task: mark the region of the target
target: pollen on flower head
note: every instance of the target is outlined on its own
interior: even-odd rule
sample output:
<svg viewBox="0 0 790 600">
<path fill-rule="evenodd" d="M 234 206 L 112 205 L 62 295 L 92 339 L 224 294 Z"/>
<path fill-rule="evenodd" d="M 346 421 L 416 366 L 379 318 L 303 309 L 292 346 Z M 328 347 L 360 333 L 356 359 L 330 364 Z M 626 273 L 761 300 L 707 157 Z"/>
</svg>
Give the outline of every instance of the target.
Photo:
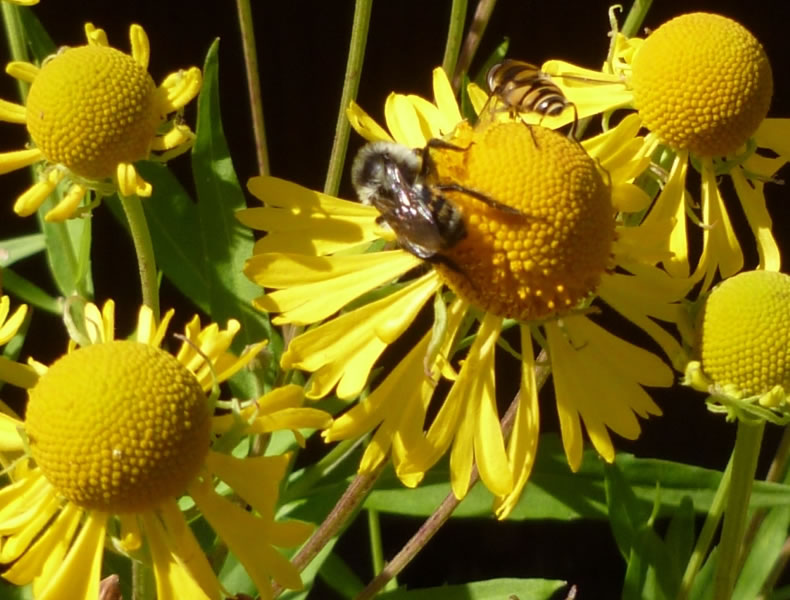
<svg viewBox="0 0 790 600">
<path fill-rule="evenodd" d="M 701 157 L 717 157 L 730 155 L 742 147 L 755 132 L 769 110 L 773 87 L 771 67 L 763 48 L 754 36 L 739 23 L 720 15 L 705 13 L 691 13 L 672 19 L 653 32 L 639 48 L 633 59 L 631 83 L 635 105 L 647 128 L 656 133 L 661 140 L 674 149 L 687 150 Z"/>
<path fill-rule="evenodd" d="M 112 177 L 119 163 L 132 163 L 147 157 L 158 126 L 163 119 L 154 82 L 145 69 L 131 56 L 111 47 L 96 44 L 64 49 L 46 62 L 32 83 L 26 104 L 26 124 L 31 137 L 48 161 L 65 165 L 76 175 L 93 180 Z"/>
<path fill-rule="evenodd" d="M 547 128 L 530 126 L 518 121 L 485 124 L 474 128 L 462 122 L 450 141 L 459 148 L 428 148 L 430 159 L 436 163 L 436 184 L 456 184 L 485 196 L 498 204 L 492 205 L 465 191 L 445 191 L 441 193 L 462 211 L 467 233 L 462 241 L 444 253 L 448 260 L 435 263 L 436 268 L 451 288 L 470 302 L 493 314 L 523 320 L 537 320 L 566 313 L 596 289 L 604 272 L 610 265 L 615 225 L 609 186 L 603 180 L 595 163 L 577 143 Z"/>
<path fill-rule="evenodd" d="M 722 282 L 707 298 L 698 329 L 697 350 L 705 376 L 719 388 L 732 390 L 742 397 L 765 395 L 780 385 L 786 392 L 790 391 L 790 275 L 771 271 L 750 271 L 741 273 Z"/>
<path fill-rule="evenodd" d="M 209 449 L 210 417 L 207 399 L 195 376 L 170 354 L 158 348 L 137 342 L 121 340 L 87 346 L 61 357 L 40 378 L 30 394 L 25 423 L 32 455 L 50 483 L 67 498 L 82 507 L 118 513 L 139 511 L 155 506 L 166 498 L 180 495 L 197 473 Z"/>
</svg>

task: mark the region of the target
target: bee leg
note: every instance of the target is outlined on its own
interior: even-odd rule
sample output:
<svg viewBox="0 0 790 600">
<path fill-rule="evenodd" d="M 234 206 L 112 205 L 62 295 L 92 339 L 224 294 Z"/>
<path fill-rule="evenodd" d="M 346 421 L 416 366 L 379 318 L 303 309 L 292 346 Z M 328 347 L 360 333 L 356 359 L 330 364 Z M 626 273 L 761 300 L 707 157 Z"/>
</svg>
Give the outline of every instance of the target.
<svg viewBox="0 0 790 600">
<path fill-rule="evenodd" d="M 433 184 L 431 188 L 441 191 L 451 191 L 463 193 L 503 212 L 510 214 L 522 216 L 529 216 L 515 208 L 497 201 L 482 193 L 472 189 L 463 186 L 459 184 Z"/>
<path fill-rule="evenodd" d="M 578 125 L 579 120 L 578 115 L 578 111 L 575 103 L 569 103 L 573 110 L 574 116 L 571 126 L 568 133 L 568 137 L 573 140 L 579 142 L 576 136 L 576 132 Z"/>
<path fill-rule="evenodd" d="M 465 152 L 472 146 L 471 142 L 470 145 L 465 147 L 459 146 L 446 141 L 439 138 L 432 138 L 426 143 L 426 148 L 437 149 L 441 149 L 455 151 Z"/>
<path fill-rule="evenodd" d="M 475 291 L 478 292 L 478 288 L 465 272 L 450 258 L 442 254 L 437 253 L 425 259 L 428 262 L 434 264 L 440 264 L 461 275 L 466 279 Z"/>
</svg>

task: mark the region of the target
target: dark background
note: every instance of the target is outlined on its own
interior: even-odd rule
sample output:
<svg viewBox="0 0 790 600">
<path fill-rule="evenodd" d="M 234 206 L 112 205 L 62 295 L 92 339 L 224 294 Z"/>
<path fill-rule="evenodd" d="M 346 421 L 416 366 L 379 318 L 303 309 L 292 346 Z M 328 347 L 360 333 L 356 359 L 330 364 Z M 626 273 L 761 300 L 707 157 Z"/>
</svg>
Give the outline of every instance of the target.
<svg viewBox="0 0 790 600">
<path fill-rule="evenodd" d="M 318 190 L 323 186 L 338 108 L 354 5 L 351 0 L 252 3 L 272 174 Z M 128 26 L 136 21 L 146 29 L 151 43 L 150 71 L 157 82 L 173 70 L 201 64 L 211 42 L 219 36 L 223 121 L 237 173 L 242 181 L 257 173 L 235 3 L 228 1 L 167 0 L 127 2 L 44 0 L 33 9 L 58 45 L 84 45 L 83 23 L 88 20 L 107 31 L 110 44 L 128 52 Z M 497 524 L 469 520 L 449 523 L 399 579 L 412 588 L 494 577 L 557 577 L 579 585 L 579 599 L 618 598 L 625 569 L 606 524 L 572 523 Z M 431 69 L 442 61 L 450 0 L 386 0 L 375 3 L 358 103 L 382 123 L 384 99 L 391 90 L 431 97 Z M 472 70 L 506 37 L 511 39 L 510 56 L 538 63 L 548 58 L 561 58 L 594 68 L 603 63 L 608 43 L 607 0 L 577 0 L 544 2 L 499 0 Z M 618 447 L 641 456 L 666 458 L 722 469 L 732 448 L 734 427 L 707 413 L 699 394 L 676 389 L 654 395 L 666 415 L 643 423 L 644 433 L 638 442 L 617 441 Z M 695 10 L 715 11 L 739 20 L 762 41 L 773 64 L 775 93 L 770 116 L 790 116 L 790 91 L 785 73 L 790 45 L 785 32 L 789 8 L 771 1 L 656 1 L 644 26 L 654 28 L 674 15 Z M 94 212 L 94 265 L 97 299 L 116 298 L 120 332 L 130 330 L 140 301 L 133 249 L 106 209 Z M 0 191 L 4 198 L 0 211 L 0 239 L 36 230 L 35 220 L 18 218 L 11 209 L 14 200 L 29 184 L 27 172 L 0 177 Z M 58 356 L 66 347 L 61 328 L 55 320 L 35 319 L 24 351 L 46 362 Z M 365 527 L 358 523 L 336 548 L 364 580 L 370 577 Z M 765 187 L 780 247 L 787 246 L 786 187 L 773 185 Z M 385 556 L 390 557 L 419 525 L 417 521 L 384 519 Z M 1 125 L 0 151 L 20 149 L 27 139 L 22 127 Z M 162 307 L 180 306 L 179 325 L 193 313 L 189 303 L 170 287 L 164 289 Z M 40 283 L 46 280 L 44 259 L 34 258 L 19 266 L 19 271 Z M 548 396 L 543 400 L 544 430 L 557 430 L 555 412 Z M 10 77 L 0 77 L 0 97 L 15 100 L 16 89 Z M 189 159 L 183 156 L 171 163 L 189 187 Z M 769 428 L 764 465 L 778 440 L 778 428 Z M 750 238 L 743 237 L 747 259 L 753 267 L 756 258 Z M 340 196 L 353 198 L 346 174 Z M 352 133 L 351 154 L 363 143 Z M 194 124 L 194 106 L 188 107 L 187 121 Z M 736 203 L 730 203 L 736 221 L 741 215 Z M 315 593 L 315 597 L 333 597 L 331 592 Z M 0 60 L 7 61 L 7 50 L 2 47 Z"/>
</svg>

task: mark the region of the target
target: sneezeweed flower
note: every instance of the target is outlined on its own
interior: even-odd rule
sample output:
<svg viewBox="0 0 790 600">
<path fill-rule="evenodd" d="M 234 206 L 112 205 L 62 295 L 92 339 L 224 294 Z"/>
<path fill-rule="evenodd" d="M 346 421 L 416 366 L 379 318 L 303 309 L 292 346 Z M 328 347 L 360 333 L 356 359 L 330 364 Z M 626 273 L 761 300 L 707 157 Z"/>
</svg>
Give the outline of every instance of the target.
<svg viewBox="0 0 790 600">
<path fill-rule="evenodd" d="M 148 39 L 141 26 L 130 26 L 131 56 L 109 46 L 105 32 L 89 23 L 85 26 L 88 45 L 62 48 L 39 67 L 25 62 L 11 62 L 6 69 L 9 74 L 31 84 L 25 106 L 0 100 L 0 120 L 25 124 L 33 142 L 32 148 L 0 154 L 0 174 L 38 163 L 44 164 L 39 180 L 17 199 L 13 211 L 22 216 L 32 215 L 63 179 L 71 183 L 59 203 L 44 216 L 49 221 L 60 221 L 90 209 L 94 203 L 88 202 L 80 208 L 89 190 L 100 198 L 118 191 L 125 196 L 151 196 L 152 188 L 137 172 L 133 163 L 150 158 L 165 160 L 190 149 L 194 137 L 189 128 L 178 120 L 168 121 L 168 115 L 178 111 L 197 95 L 203 78 L 197 67 L 169 74 L 158 87 L 147 71 L 150 52 Z"/>
<path fill-rule="evenodd" d="M 577 106 L 581 117 L 622 108 L 635 108 L 642 125 L 649 130 L 641 153 L 655 158 L 668 155 L 671 160 L 661 164 L 669 174 L 646 222 L 675 216 L 675 228 L 668 239 L 671 256 L 662 263 L 674 276 L 687 276 L 690 271 L 685 213 L 689 212 L 702 227 L 703 249 L 693 279 L 704 280 L 703 289 L 708 289 L 717 271 L 726 278 L 743 268 L 744 257 L 717 185 L 717 177 L 730 176 L 757 243 L 761 269 L 779 270 L 780 255 L 771 231 L 771 220 L 765 204 L 764 186 L 790 158 L 790 120 L 767 118 L 773 89 L 772 71 L 766 53 L 752 34 L 737 22 L 718 14 L 690 13 L 675 18 L 657 28 L 646 39 L 617 37 L 611 64 L 604 68 L 611 73 L 597 72 L 559 61 L 549 61 L 541 67 L 550 73 L 587 78 L 588 82 L 556 76 L 555 81 Z M 701 173 L 701 202 L 698 207 L 684 191 L 689 162 Z M 609 81 L 604 85 L 595 82 L 602 79 Z"/>
<path fill-rule="evenodd" d="M 82 331 L 92 344 L 74 347 L 48 367 L 33 360 L 18 368 L 35 372 L 24 422 L 0 415 L 0 436 L 5 454 L 14 451 L 22 456 L 8 472 L 12 481 L 0 490 L 0 562 L 6 565 L 1 576 L 17 585 L 32 583 L 34 598 L 97 599 L 105 545 L 150 564 L 156 577 L 157 599 L 221 598 L 224 592 L 179 508 L 177 498 L 185 493 L 250 575 L 262 598 L 272 598 L 270 578 L 289 588 L 300 588 L 299 572 L 274 548 L 300 545 L 310 532 L 307 523 L 274 521 L 274 511 L 279 486 L 288 463 L 288 454 L 239 458 L 210 449 L 215 433 L 227 433 L 233 424 L 225 417 L 214 418 L 207 392 L 246 365 L 265 344 L 255 344 L 239 357 L 227 351 L 240 325 L 232 320 L 224 330 L 214 324 L 203 328 L 197 316 L 186 326 L 183 344 L 174 355 L 160 348 L 173 312 L 169 311 L 157 327 L 148 308 L 140 309 L 136 338 L 128 340 L 114 338 L 114 305 L 109 301 L 100 312 L 95 305 L 87 305 Z M 296 385 L 272 391 L 235 416 L 236 425 L 255 432 L 325 426 L 329 416 L 315 409 L 301 408 L 302 390 Z M 219 479 L 255 511 L 251 513 L 219 493 L 215 487 Z"/>
<path fill-rule="evenodd" d="M 367 140 L 393 140 L 412 148 L 422 148 L 430 138 L 444 137 L 457 149 L 426 148 L 437 168 L 435 184 L 460 185 L 479 191 L 515 210 L 504 211 L 467 194 L 448 191 L 445 196 L 461 211 L 468 235 L 439 259 L 427 264 L 402 249 L 371 251 L 371 244 L 393 239 L 393 233 L 376 224 L 377 211 L 372 207 L 327 196 L 275 178 L 255 177 L 248 186 L 267 206 L 240 211 L 241 222 L 269 233 L 257 243 L 245 271 L 255 282 L 273 291 L 255 302 L 260 309 L 281 313 L 274 322 L 307 325 L 334 317 L 291 340 L 281 366 L 313 372 L 306 395 L 317 398 L 333 392 L 350 402 L 367 387 L 377 359 L 411 324 L 433 296 L 436 323 L 366 397 L 338 418 L 324 434 L 328 441 L 355 438 L 375 430 L 359 469 L 368 472 L 390 455 L 399 478 L 412 487 L 449 449 L 452 487 L 457 498 L 466 494 L 475 460 L 484 484 L 496 495 L 496 513 L 503 519 L 513 508 L 529 476 L 538 443 L 538 411 L 533 336 L 545 345 L 552 367 L 563 440 L 570 466 L 577 470 L 582 459 L 582 421 L 598 453 L 611 462 L 615 452 L 608 429 L 633 440 L 640 432 L 637 416 L 661 414 L 642 386 L 670 386 L 673 373 L 658 357 L 607 332 L 586 315 L 594 293 L 651 334 L 674 359 L 680 352 L 679 344 L 649 316 L 673 320 L 675 282 L 639 258 L 637 238 L 651 255 L 662 232 L 632 232 L 616 225 L 615 210 L 644 208 L 650 199 L 629 182 L 647 163 L 633 158 L 634 120 L 584 143 L 592 158 L 576 143 L 546 128 L 524 126 L 524 122 L 486 123 L 474 128 L 463 122 L 445 74 L 438 68 L 434 74 L 435 104 L 418 97 L 391 94 L 384 108 L 391 136 L 355 105 L 348 112 L 352 124 Z M 520 400 L 510 438 L 505 442 L 496 407 L 495 348 L 500 344 L 519 359 Z M 515 324 L 521 350 L 515 350 L 502 334 Z M 459 349 L 474 326 L 477 334 L 465 355 Z M 449 391 L 442 401 L 434 393 L 441 380 L 449 383 Z M 425 420 L 431 402 L 441 404 L 430 426 Z"/>
<path fill-rule="evenodd" d="M 790 403 L 787 396 L 790 391 L 790 276 L 783 273 L 768 271 L 745 271 L 723 281 L 710 292 L 696 320 L 694 344 L 696 358 L 687 365 L 684 383 L 709 394 L 708 405 L 712 411 L 726 413 L 729 419 L 766 420 L 782 424 L 790 423 Z"/>
</svg>

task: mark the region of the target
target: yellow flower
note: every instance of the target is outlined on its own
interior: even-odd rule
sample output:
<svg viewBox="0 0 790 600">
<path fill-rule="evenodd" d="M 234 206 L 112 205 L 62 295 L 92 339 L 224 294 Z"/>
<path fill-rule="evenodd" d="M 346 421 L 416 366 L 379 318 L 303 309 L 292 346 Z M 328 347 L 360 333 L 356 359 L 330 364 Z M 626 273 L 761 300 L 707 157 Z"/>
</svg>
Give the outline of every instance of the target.
<svg viewBox="0 0 790 600">
<path fill-rule="evenodd" d="M 612 59 L 601 73 L 559 61 L 549 61 L 542 66 L 575 104 L 581 118 L 619 108 L 636 108 L 641 124 L 649 130 L 640 153 L 654 158 L 667 173 L 663 188 L 644 223 L 675 217 L 675 226 L 667 241 L 671 255 L 662 263 L 673 276 L 688 277 L 689 267 L 686 212 L 701 225 L 703 237 L 702 255 L 692 277 L 696 281 L 703 280 L 703 289 L 708 289 L 717 271 L 726 278 L 743 268 L 743 254 L 717 185 L 717 177 L 729 174 L 757 243 L 761 269 L 780 270 L 780 255 L 771 230 L 771 219 L 765 205 L 764 186 L 790 158 L 790 119 L 766 118 L 773 89 L 771 66 L 761 45 L 743 26 L 728 18 L 710 13 L 690 13 L 671 19 L 645 39 L 616 37 Z M 701 174 L 701 201 L 698 206 L 684 190 L 689 161 Z M 774 153 L 773 157 L 757 150 L 761 148 Z"/>
<path fill-rule="evenodd" d="M 650 199 L 629 181 L 644 169 L 647 161 L 633 158 L 635 119 L 583 144 L 592 158 L 577 144 L 548 129 L 526 126 L 521 121 L 470 126 L 463 122 L 445 73 L 434 71 L 435 105 L 419 97 L 390 94 L 385 107 L 388 127 L 397 143 L 422 149 L 430 139 L 445 137 L 448 144 L 425 148 L 423 158 L 436 164 L 433 184 L 461 213 L 467 236 L 427 264 L 404 250 L 369 251 L 377 240 L 393 240 L 393 232 L 377 224 L 376 208 L 327 196 L 275 178 L 255 177 L 248 188 L 267 205 L 239 212 L 242 223 L 269 232 L 257 244 L 245 271 L 257 284 L 275 290 L 255 302 L 260 309 L 279 312 L 276 323 L 311 324 L 334 317 L 294 338 L 282 358 L 282 366 L 313 372 L 306 395 L 318 398 L 335 391 L 341 399 L 354 400 L 372 382 L 373 391 L 334 422 L 324 435 L 327 440 L 352 439 L 376 430 L 359 466 L 364 473 L 391 455 L 397 474 L 409 486 L 417 485 L 427 470 L 449 450 L 452 488 L 459 499 L 466 494 L 475 461 L 484 484 L 497 496 L 495 510 L 502 519 L 512 510 L 529 476 L 536 452 L 539 424 L 533 336 L 545 345 L 552 368 L 563 439 L 570 466 L 577 470 L 582 459 L 582 421 L 599 453 L 611 462 L 615 451 L 607 428 L 631 440 L 640 433 L 637 415 L 661 414 L 642 386 L 670 386 L 673 373 L 659 358 L 612 335 L 587 316 L 593 293 L 648 332 L 674 360 L 682 354 L 678 343 L 649 317 L 675 321 L 681 286 L 640 258 L 639 251 L 650 257 L 668 228 L 622 228 L 615 222 L 615 211 L 644 209 Z M 496 403 L 495 350 L 498 345 L 519 358 L 520 400 L 509 439 L 501 431 Z M 432 296 L 436 313 L 434 326 L 381 381 L 371 382 L 371 370 L 382 353 L 412 324 Z M 355 105 L 348 112 L 352 126 L 370 141 L 394 139 Z M 489 202 L 457 189 L 458 185 L 489 195 Z M 440 407 L 430 423 L 425 419 L 431 402 Z M 433 397 L 437 387 L 449 390 L 443 401 Z M 474 327 L 477 333 L 470 346 L 463 340 Z"/>
<path fill-rule="evenodd" d="M 4 0 L 2 1 L 7 2 L 13 4 L 24 6 L 31 6 L 37 4 L 38 4 L 39 0 Z"/>
<path fill-rule="evenodd" d="M 288 455 L 237 458 L 210 449 L 213 435 L 230 431 L 233 421 L 246 432 L 267 432 L 282 428 L 321 427 L 329 422 L 328 414 L 302 407 L 302 390 L 296 385 L 278 389 L 231 417 L 214 418 L 207 392 L 245 366 L 266 343 L 255 344 L 239 358 L 227 351 L 240 325 L 232 320 L 224 331 L 215 324 L 202 328 L 197 317 L 187 324 L 181 348 L 173 355 L 160 347 L 174 311 L 168 312 L 158 327 L 147 307 L 141 309 L 134 339 L 114 339 L 114 305 L 110 300 L 102 310 L 88 303 L 80 328 L 90 344 L 71 350 L 48 367 L 31 359 L 29 369 L 34 370 L 25 422 L 0 414 L 0 436 L 4 457 L 15 453 L 18 458 L 8 472 L 12 481 L 0 490 L 0 562 L 6 565 L 2 577 L 18 585 L 32 582 L 36 599 L 58 598 L 97 599 L 105 544 L 152 565 L 159 599 L 224 597 L 219 583 L 178 506 L 177 498 L 186 492 L 206 520 L 244 566 L 264 599 L 272 597 L 270 578 L 291 589 L 302 585 L 297 571 L 274 547 L 293 547 L 305 540 L 311 527 L 301 522 L 275 522 L 274 511 L 279 487 L 289 461 Z M 215 490 L 219 479 L 255 510 L 250 513 Z"/>
<path fill-rule="evenodd" d="M 133 162 L 155 157 L 164 160 L 190 149 L 194 137 L 188 127 L 177 122 L 167 122 L 168 115 L 180 110 L 198 94 L 202 78 L 198 67 L 172 73 L 157 87 L 147 71 L 150 50 L 147 36 L 140 25 L 130 26 L 131 56 L 109 46 L 105 32 L 89 23 L 85 26 L 88 45 L 63 48 L 39 67 L 26 62 L 11 62 L 6 69 L 9 74 L 31 84 L 25 106 L 0 100 L 0 120 L 26 125 L 34 144 L 33 148 L 0 154 L 0 174 L 41 162 L 46 163 L 38 181 L 17 199 L 13 209 L 21 216 L 32 215 L 63 179 L 71 182 L 61 201 L 44 216 L 48 221 L 61 221 L 75 215 L 90 189 L 100 198 L 118 191 L 123 195 L 151 196 L 151 186 L 138 175 Z M 81 211 L 90 210 L 94 204 L 89 202 Z"/>
<path fill-rule="evenodd" d="M 686 369 L 685 383 L 709 394 L 709 405 L 715 412 L 725 412 L 730 418 L 765 419 L 784 424 L 790 421 L 790 403 L 787 398 L 790 387 L 790 275 L 770 271 L 746 271 L 725 280 L 710 292 L 697 319 L 694 343 L 696 360 L 690 361 Z"/>
</svg>

